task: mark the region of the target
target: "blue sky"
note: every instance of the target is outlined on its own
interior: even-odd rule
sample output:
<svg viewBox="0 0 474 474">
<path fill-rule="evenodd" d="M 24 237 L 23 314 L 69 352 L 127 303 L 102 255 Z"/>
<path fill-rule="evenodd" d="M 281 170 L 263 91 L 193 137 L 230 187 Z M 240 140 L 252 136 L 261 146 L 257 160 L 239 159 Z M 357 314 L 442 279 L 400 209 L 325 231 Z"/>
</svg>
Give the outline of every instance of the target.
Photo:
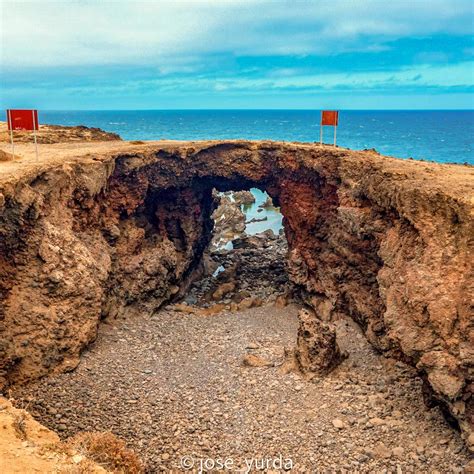
<svg viewBox="0 0 474 474">
<path fill-rule="evenodd" d="M 319 0 L 309 1 L 235 0 L 172 2 L 150 1 L 20 1 L 0 0 L 1 49 L 0 107 L 33 107 L 44 109 L 297 108 L 394 109 L 474 108 L 473 5 L 472 0 Z"/>
</svg>

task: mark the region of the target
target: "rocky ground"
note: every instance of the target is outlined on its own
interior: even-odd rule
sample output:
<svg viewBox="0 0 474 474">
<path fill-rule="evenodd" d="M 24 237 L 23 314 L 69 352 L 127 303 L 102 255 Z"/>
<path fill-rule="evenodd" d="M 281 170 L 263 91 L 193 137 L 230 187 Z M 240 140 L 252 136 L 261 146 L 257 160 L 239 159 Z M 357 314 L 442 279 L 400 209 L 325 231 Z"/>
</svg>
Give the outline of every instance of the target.
<svg viewBox="0 0 474 474">
<path fill-rule="evenodd" d="M 50 144 L 68 142 L 82 142 L 109 141 L 122 140 L 118 134 L 107 132 L 99 128 L 80 126 L 39 125 L 39 129 L 36 133 L 37 143 L 44 144 Z M 15 131 L 13 134 L 15 143 L 34 143 L 34 138 L 33 133 L 29 131 Z M 0 142 L 10 142 L 10 133 L 8 130 L 6 122 L 0 122 Z"/>
<path fill-rule="evenodd" d="M 245 460 L 291 459 L 295 472 L 335 471 L 439 473 L 460 472 L 469 459 L 457 432 L 450 428 L 437 408 L 428 410 L 422 401 L 421 384 L 411 369 L 399 362 L 378 356 L 355 325 L 349 320 L 338 321 L 338 342 L 351 355 L 332 375 L 307 382 L 296 373 L 284 371 L 285 349 L 293 345 L 297 328 L 297 307 L 278 308 L 270 305 L 239 312 L 224 312 L 208 317 L 173 311 L 172 306 L 152 315 L 142 314 L 103 325 L 96 343 L 86 352 L 80 365 L 74 372 L 53 376 L 15 392 L 17 404 L 28 404 L 30 412 L 43 423 L 66 437 L 83 430 L 112 430 L 136 450 L 147 464 L 149 472 L 183 471 L 191 461 L 197 469 L 202 458 L 208 466 L 220 459 L 232 459 L 235 466 L 245 467 Z"/>
<path fill-rule="evenodd" d="M 233 241 L 234 249 L 230 250 L 223 249 L 213 252 L 207 256 L 207 262 L 208 274 L 193 285 L 184 300 L 186 304 L 196 307 L 210 308 L 217 303 L 225 305 L 226 309 L 242 309 L 251 303 L 255 306 L 274 301 L 278 299 L 279 304 L 285 304 L 288 299 L 292 297 L 292 287 L 289 281 L 285 266 L 285 258 L 287 251 L 287 244 L 283 235 L 275 235 L 271 230 L 256 235 L 239 237 Z"/>
</svg>

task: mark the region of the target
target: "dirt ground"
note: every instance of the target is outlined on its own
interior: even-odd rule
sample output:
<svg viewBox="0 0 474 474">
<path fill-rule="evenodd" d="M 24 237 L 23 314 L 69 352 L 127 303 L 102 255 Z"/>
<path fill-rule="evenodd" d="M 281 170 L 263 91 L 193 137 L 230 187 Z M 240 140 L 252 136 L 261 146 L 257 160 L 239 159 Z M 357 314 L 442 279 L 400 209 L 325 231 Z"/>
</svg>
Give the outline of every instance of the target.
<svg viewBox="0 0 474 474">
<path fill-rule="evenodd" d="M 72 451 L 61 443 L 57 434 L 49 430 L 33 419 L 27 411 L 14 408 L 10 402 L 4 398 L 0 398 L 0 473 L 5 474 L 53 473 L 64 474 L 77 474 L 85 472 L 96 473 L 106 473 L 104 469 L 87 459 L 80 453 Z"/>
<path fill-rule="evenodd" d="M 294 472 L 333 471 L 439 473 L 460 472 L 469 459 L 458 433 L 449 426 L 437 408 L 427 409 L 423 402 L 420 381 L 407 365 L 376 355 L 352 320 L 342 320 L 337 323 L 339 344 L 351 355 L 338 369 L 327 377 L 305 381 L 298 373 L 284 371 L 285 349 L 293 346 L 297 328 L 297 306 L 283 308 L 267 306 L 234 313 L 226 312 L 206 317 L 174 311 L 171 306 L 153 315 L 141 314 L 103 325 L 96 343 L 86 352 L 78 369 L 74 372 L 50 377 L 15 393 L 18 403 L 28 404 L 32 413 L 45 425 L 66 437 L 82 430 L 110 430 L 124 439 L 146 461 L 149 472 L 182 471 L 204 467 L 218 469 L 218 462 L 226 460 L 236 469 L 252 464 L 253 473 L 268 459 L 270 471 L 292 465 Z"/>
</svg>

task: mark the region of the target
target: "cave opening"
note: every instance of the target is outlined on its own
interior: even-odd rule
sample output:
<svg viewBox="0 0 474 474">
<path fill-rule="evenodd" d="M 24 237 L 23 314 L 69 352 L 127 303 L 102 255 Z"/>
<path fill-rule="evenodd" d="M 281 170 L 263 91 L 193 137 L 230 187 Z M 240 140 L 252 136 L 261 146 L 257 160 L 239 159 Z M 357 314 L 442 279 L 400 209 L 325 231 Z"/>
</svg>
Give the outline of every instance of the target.
<svg viewBox="0 0 474 474">
<path fill-rule="evenodd" d="M 283 215 L 268 193 L 260 187 L 251 186 L 234 186 L 230 190 L 227 186 L 213 187 L 211 193 L 214 204 L 214 209 L 211 215 L 212 223 L 212 232 L 207 249 L 203 252 L 201 271 L 188 289 L 183 299 L 184 303 L 195 307 L 208 308 L 215 307 L 235 311 L 272 303 L 287 304 L 293 293 L 286 266 L 286 261 L 288 248 L 283 226 Z"/>
</svg>

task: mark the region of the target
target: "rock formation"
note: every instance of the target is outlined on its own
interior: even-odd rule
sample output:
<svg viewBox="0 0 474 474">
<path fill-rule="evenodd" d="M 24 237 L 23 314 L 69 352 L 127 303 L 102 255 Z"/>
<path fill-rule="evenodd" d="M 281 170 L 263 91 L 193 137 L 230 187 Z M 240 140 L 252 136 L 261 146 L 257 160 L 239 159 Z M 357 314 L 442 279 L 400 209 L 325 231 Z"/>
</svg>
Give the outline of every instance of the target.
<svg viewBox="0 0 474 474">
<path fill-rule="evenodd" d="M 104 141 L 113 141 L 121 139 L 119 135 L 115 133 L 107 132 L 99 128 L 87 127 L 82 125 L 74 126 L 44 125 L 40 124 L 39 129 L 36 134 L 37 142 L 41 144 L 49 144 L 65 142 Z M 32 132 L 16 131 L 13 134 L 15 143 L 32 143 L 34 139 Z M 0 142 L 6 142 L 10 141 L 10 132 L 8 131 L 6 122 L 0 122 Z"/>
<path fill-rule="evenodd" d="M 325 375 L 338 365 L 344 359 L 345 355 L 340 350 L 336 340 L 336 332 L 333 326 L 329 323 L 323 321 L 313 313 L 306 309 L 302 309 L 299 313 L 299 317 L 300 325 L 298 331 L 295 355 L 299 368 L 303 373 L 312 377 L 315 375 Z"/>
<path fill-rule="evenodd" d="M 250 205 L 254 203 L 255 201 L 255 196 L 249 191 L 238 191 L 234 193 L 233 194 L 233 198 L 235 202 L 239 205 Z"/>
<path fill-rule="evenodd" d="M 233 241 L 233 250 L 222 249 L 214 252 L 204 258 L 210 258 L 214 263 L 212 272 L 205 272 L 204 277 L 195 281 L 187 293 L 184 301 L 189 305 L 207 308 L 216 303 L 224 305 L 227 310 L 239 310 L 248 305 L 251 300 L 253 307 L 279 300 L 286 303 L 291 299 L 292 287 L 289 281 L 285 263 L 287 251 L 286 241 L 283 236 L 275 236 L 271 230 L 250 236 L 246 235 Z"/>
<path fill-rule="evenodd" d="M 192 279 L 211 240 L 212 213 L 216 205 L 211 190 L 245 190 L 255 186 L 267 192 L 283 212 L 291 280 L 303 290 L 306 302 L 326 324 L 339 314 L 346 313 L 361 325 L 374 347 L 418 367 L 433 398 L 442 403 L 467 434 L 472 427 L 474 411 L 472 373 L 474 355 L 472 305 L 472 196 L 474 173 L 471 167 L 391 159 L 371 151 L 359 152 L 325 146 L 263 142 L 158 142 L 140 146 L 125 143 L 118 149 L 102 147 L 95 155 L 90 149 L 66 160 L 27 166 L 0 177 L 0 317 L 2 334 L 0 352 L 2 384 L 22 382 L 56 370 L 69 370 L 77 364 L 81 350 L 94 339 L 100 319 L 117 317 L 138 306 L 152 309 L 171 299 Z M 54 149 L 41 151 L 54 157 Z"/>
<path fill-rule="evenodd" d="M 211 246 L 214 250 L 225 246 L 229 242 L 238 237 L 244 232 L 246 223 L 245 220 L 245 215 L 240 208 L 240 205 L 232 201 L 227 195 L 218 196 L 214 196 L 215 202 L 219 204 L 211 216 L 215 224 Z"/>
</svg>

